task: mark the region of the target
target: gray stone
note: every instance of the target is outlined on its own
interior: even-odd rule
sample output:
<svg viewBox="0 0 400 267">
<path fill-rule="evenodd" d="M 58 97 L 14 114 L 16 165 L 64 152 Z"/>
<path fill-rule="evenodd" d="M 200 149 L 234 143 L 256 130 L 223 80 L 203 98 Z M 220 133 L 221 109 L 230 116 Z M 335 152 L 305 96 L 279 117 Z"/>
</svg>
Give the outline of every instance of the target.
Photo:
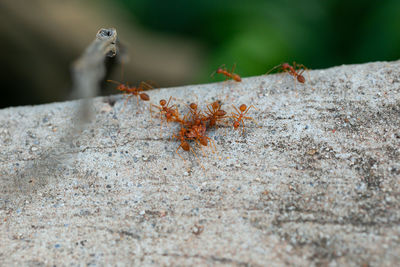
<svg viewBox="0 0 400 267">
<path fill-rule="evenodd" d="M 217 154 L 203 148 L 206 156 L 197 148 L 198 162 L 192 153 L 180 151 L 184 161 L 174 152 L 180 144 L 170 138 L 180 126 L 164 123 L 161 131 L 158 119 L 150 117 L 148 105 L 133 98 L 124 109 L 124 100 L 120 96 L 115 103 L 101 97 L 93 99 L 92 122 L 80 131 L 74 131 L 73 126 L 80 101 L 0 109 L 0 262 L 4 265 L 157 265 L 231 265 L 235 266 L 308 265 L 394 266 L 400 261 L 400 61 L 335 67 L 330 69 L 310 71 L 305 84 L 295 84 L 291 76 L 282 74 L 244 78 L 242 83 L 226 82 L 149 91 L 153 103 L 174 96 L 183 113 L 187 113 L 182 104 L 199 99 L 203 105 L 217 99 L 223 101 L 225 110 L 231 112 L 232 105 L 251 104 L 258 108 L 249 112 L 259 125 L 247 120 L 244 135 L 225 125 L 210 131 L 209 136 L 217 142 Z"/>
</svg>

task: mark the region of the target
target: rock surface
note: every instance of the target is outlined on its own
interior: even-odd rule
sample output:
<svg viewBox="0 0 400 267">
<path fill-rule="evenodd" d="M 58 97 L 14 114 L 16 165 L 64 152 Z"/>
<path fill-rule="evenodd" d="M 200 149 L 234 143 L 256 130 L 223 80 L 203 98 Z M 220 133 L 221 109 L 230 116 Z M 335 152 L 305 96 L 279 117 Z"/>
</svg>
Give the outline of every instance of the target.
<svg viewBox="0 0 400 267">
<path fill-rule="evenodd" d="M 0 262 L 4 265 L 105 265 L 110 264 L 157 265 L 227 265 L 232 266 L 313 265 L 393 266 L 400 262 L 400 61 L 344 66 L 310 72 L 305 85 L 297 84 L 295 90 L 292 76 L 282 74 L 245 78 L 242 83 L 228 82 L 149 91 L 153 103 L 174 96 L 182 112 L 186 112 L 183 103 L 196 100 L 204 104 L 219 99 L 225 103 L 225 109 L 231 111 L 231 104 L 253 104 L 258 110 L 248 111 L 258 124 L 248 121 L 244 135 L 224 125 L 208 134 L 216 141 L 218 153 L 214 154 L 205 148 L 206 157 L 198 149 L 199 162 L 192 154 L 180 151 L 184 161 L 174 152 L 179 144 L 170 138 L 178 126 L 164 124 L 160 133 L 160 120 L 150 118 L 148 105 L 131 100 L 122 112 L 124 101 L 121 96 L 99 97 L 93 100 L 94 119 L 79 135 L 72 127 L 79 101 L 0 110 Z"/>
</svg>

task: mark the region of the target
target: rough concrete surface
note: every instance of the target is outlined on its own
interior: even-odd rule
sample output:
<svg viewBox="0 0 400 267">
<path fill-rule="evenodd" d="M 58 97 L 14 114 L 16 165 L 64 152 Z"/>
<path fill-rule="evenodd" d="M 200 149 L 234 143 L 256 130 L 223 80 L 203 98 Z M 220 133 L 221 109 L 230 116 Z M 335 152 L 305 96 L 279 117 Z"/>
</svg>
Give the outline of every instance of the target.
<svg viewBox="0 0 400 267">
<path fill-rule="evenodd" d="M 94 98 L 92 123 L 78 135 L 71 130 L 79 101 L 0 110 L 0 265 L 86 265 L 225 266 L 278 266 L 289 265 L 310 266 L 395 266 L 400 260 L 400 61 L 336 67 L 308 72 L 312 80 L 294 86 L 293 78 L 287 74 L 281 74 L 244 78 L 242 83 L 226 82 L 149 91 L 153 103 L 170 96 L 176 97 L 182 113 L 186 113 L 184 104 L 196 100 L 204 105 L 218 99 L 224 101 L 224 110 L 232 111 L 232 104 L 252 104 L 258 109 L 249 111 L 259 125 L 247 120 L 244 136 L 225 125 L 211 131 L 208 136 L 216 140 L 218 155 L 205 148 L 206 157 L 197 149 L 199 162 L 192 153 L 181 151 L 184 161 L 174 152 L 180 143 L 170 139 L 178 126 L 164 124 L 160 132 L 160 120 L 150 117 L 148 103 L 138 105 L 133 97 L 122 112 L 125 100 L 120 96 Z"/>
</svg>

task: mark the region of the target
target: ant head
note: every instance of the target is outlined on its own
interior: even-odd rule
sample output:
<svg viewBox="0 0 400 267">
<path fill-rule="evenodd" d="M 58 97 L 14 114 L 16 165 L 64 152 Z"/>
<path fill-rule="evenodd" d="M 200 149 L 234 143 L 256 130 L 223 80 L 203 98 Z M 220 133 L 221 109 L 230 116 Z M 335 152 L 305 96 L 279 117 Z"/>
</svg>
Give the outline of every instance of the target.
<svg viewBox="0 0 400 267">
<path fill-rule="evenodd" d="M 233 125 L 234 129 L 237 129 L 240 125 L 241 124 L 237 121 L 235 121 Z"/>
<path fill-rule="evenodd" d="M 237 82 L 241 82 L 241 77 L 237 74 L 233 74 L 232 79 L 233 77 L 233 81 L 234 80 Z"/>
<path fill-rule="evenodd" d="M 166 104 L 167 103 L 166 100 L 162 99 L 163 100 L 159 100 L 161 101 L 159 102 L 162 107 L 164 107 Z"/>
<path fill-rule="evenodd" d="M 122 91 L 128 90 L 127 89 L 128 87 L 124 84 L 122 84 L 122 83 L 118 85 L 116 89 Z"/>
<path fill-rule="evenodd" d="M 282 63 L 281 66 L 283 69 L 286 69 L 291 67 L 290 64 L 286 63 Z"/>
<path fill-rule="evenodd" d="M 245 104 L 241 104 L 243 105 L 240 105 L 239 110 L 242 112 L 246 111 L 247 107 Z"/>
<path fill-rule="evenodd" d="M 149 101 L 150 99 L 149 95 L 146 94 L 146 93 L 142 93 L 141 92 L 140 97 L 143 101 Z"/>
<path fill-rule="evenodd" d="M 216 72 L 219 73 L 223 73 L 226 69 L 225 64 L 221 64 L 223 65 L 219 66 Z"/>
<path fill-rule="evenodd" d="M 193 103 L 192 102 L 189 106 L 192 110 L 196 110 L 197 108 L 197 104 Z"/>
<path fill-rule="evenodd" d="M 222 105 L 220 100 L 218 100 L 214 102 L 211 104 L 211 106 L 214 110 L 217 109 Z"/>
<path fill-rule="evenodd" d="M 305 83 L 305 79 L 303 75 L 297 75 L 297 78 L 298 82 L 303 83 Z"/>
</svg>

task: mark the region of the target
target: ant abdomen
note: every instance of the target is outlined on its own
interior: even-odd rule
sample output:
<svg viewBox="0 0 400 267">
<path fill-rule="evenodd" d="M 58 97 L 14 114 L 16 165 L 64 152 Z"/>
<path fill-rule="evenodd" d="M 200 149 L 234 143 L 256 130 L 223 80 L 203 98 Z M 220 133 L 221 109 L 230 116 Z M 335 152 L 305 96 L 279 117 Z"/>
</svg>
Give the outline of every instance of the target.
<svg viewBox="0 0 400 267">
<path fill-rule="evenodd" d="M 183 142 L 181 145 L 182 149 L 185 151 L 189 151 L 190 150 L 190 146 L 188 142 Z"/>
<path fill-rule="evenodd" d="M 208 145 L 208 139 L 204 136 L 200 138 L 199 141 L 201 145 L 206 146 Z"/>
<path fill-rule="evenodd" d="M 297 78 L 298 82 L 303 83 L 305 83 L 305 79 L 303 75 L 298 75 Z"/>
<path fill-rule="evenodd" d="M 143 101 L 149 101 L 150 99 L 149 95 L 146 94 L 146 93 L 142 93 L 141 92 L 140 97 Z"/>
<path fill-rule="evenodd" d="M 226 111 L 222 110 L 217 110 L 219 111 L 215 112 L 215 115 L 219 117 L 222 117 L 226 115 L 227 114 Z"/>
</svg>

